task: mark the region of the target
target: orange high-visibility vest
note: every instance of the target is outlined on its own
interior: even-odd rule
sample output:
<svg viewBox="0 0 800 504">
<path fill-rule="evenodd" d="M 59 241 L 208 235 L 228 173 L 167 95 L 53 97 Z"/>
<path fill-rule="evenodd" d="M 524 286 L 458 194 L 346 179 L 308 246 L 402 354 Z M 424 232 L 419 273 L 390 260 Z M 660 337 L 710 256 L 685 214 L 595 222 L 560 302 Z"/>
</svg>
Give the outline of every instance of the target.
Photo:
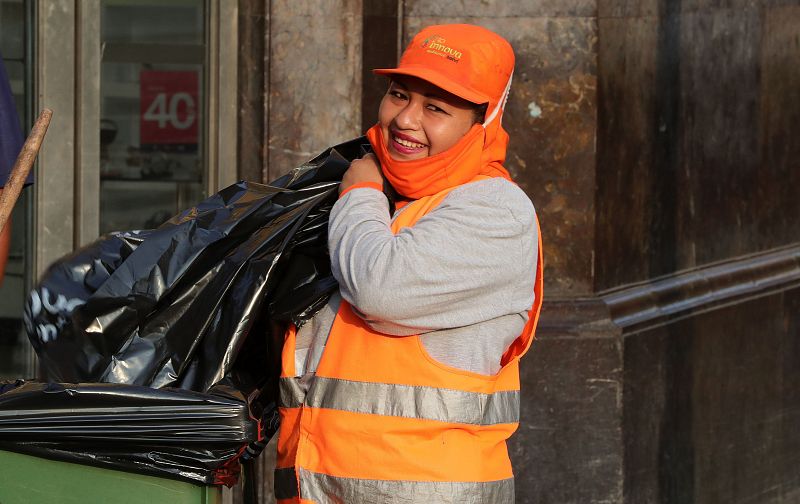
<svg viewBox="0 0 800 504">
<path fill-rule="evenodd" d="M 520 392 L 518 361 L 531 345 L 542 299 L 542 254 L 540 237 L 534 302 L 526 328 L 504 354 L 500 371 L 492 377 L 450 367 L 429 357 L 418 336 L 392 337 L 371 330 L 343 299 L 327 339 L 325 350 L 306 394 L 295 376 L 295 329 L 289 328 L 282 355 L 281 400 L 275 491 L 278 503 L 440 503 L 514 503 L 514 482 L 506 441 L 518 428 Z M 413 224 L 442 201 L 450 189 L 409 203 L 391 225 L 394 233 Z"/>
</svg>

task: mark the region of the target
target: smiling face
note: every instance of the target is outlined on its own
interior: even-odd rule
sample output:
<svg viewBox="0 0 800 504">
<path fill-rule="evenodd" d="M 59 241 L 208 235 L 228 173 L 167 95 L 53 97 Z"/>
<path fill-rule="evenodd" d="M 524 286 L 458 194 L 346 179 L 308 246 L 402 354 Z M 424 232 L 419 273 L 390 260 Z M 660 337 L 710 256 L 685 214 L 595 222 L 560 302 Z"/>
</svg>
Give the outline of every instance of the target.
<svg viewBox="0 0 800 504">
<path fill-rule="evenodd" d="M 394 76 L 388 91 L 381 101 L 379 112 L 379 122 L 388 151 L 393 159 L 400 161 L 407 161 L 419 159 L 438 154 L 455 145 L 471 128 L 475 121 L 475 113 L 476 105 L 418 78 L 405 76 Z"/>
</svg>

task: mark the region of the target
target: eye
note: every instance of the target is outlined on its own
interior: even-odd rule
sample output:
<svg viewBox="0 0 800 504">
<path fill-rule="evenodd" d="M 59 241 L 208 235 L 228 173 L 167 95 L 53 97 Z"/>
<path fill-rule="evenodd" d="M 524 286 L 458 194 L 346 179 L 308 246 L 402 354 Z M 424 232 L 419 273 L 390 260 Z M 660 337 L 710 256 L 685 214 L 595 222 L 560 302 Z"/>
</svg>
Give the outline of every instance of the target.
<svg viewBox="0 0 800 504">
<path fill-rule="evenodd" d="M 425 107 L 429 110 L 433 112 L 450 115 L 449 114 L 449 113 L 445 110 L 433 104 L 429 104 Z"/>
<path fill-rule="evenodd" d="M 398 99 L 403 100 L 407 99 L 407 97 L 402 91 L 395 89 L 390 89 L 388 92 L 389 95 L 393 97 Z"/>
</svg>

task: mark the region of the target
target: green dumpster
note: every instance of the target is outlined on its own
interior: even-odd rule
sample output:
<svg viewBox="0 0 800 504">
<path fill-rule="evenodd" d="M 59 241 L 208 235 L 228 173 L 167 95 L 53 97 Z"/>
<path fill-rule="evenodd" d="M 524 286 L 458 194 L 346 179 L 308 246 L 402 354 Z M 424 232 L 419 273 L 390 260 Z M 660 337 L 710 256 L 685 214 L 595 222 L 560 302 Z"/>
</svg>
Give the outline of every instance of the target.
<svg viewBox="0 0 800 504">
<path fill-rule="evenodd" d="M 91 383 L 77 384 L 18 381 L 0 384 L 0 504 L 107 504 L 143 503 L 148 504 L 221 504 L 221 483 L 234 484 L 238 478 L 240 457 L 246 447 L 258 439 L 258 424 L 250 415 L 247 402 L 238 391 L 217 387 L 207 394 L 177 389 L 157 389 L 123 384 Z"/>
<path fill-rule="evenodd" d="M 0 451 L 0 504 L 142 504 L 221 504 L 221 487 L 196 485 L 191 483 L 169 479 L 46 459 L 7 451 Z"/>
</svg>

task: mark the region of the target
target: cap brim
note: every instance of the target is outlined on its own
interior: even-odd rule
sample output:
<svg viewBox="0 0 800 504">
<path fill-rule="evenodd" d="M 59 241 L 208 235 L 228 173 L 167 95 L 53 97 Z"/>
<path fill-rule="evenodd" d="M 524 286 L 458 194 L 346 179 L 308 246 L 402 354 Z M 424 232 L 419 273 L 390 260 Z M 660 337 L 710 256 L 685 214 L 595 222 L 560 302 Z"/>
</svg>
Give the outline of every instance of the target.
<svg viewBox="0 0 800 504">
<path fill-rule="evenodd" d="M 452 94 L 477 105 L 487 104 L 491 101 L 488 96 L 470 89 L 454 81 L 445 75 L 426 67 L 420 67 L 408 66 L 403 68 L 383 69 L 373 69 L 372 72 L 378 75 L 401 75 L 415 77 L 426 81 Z"/>
</svg>

